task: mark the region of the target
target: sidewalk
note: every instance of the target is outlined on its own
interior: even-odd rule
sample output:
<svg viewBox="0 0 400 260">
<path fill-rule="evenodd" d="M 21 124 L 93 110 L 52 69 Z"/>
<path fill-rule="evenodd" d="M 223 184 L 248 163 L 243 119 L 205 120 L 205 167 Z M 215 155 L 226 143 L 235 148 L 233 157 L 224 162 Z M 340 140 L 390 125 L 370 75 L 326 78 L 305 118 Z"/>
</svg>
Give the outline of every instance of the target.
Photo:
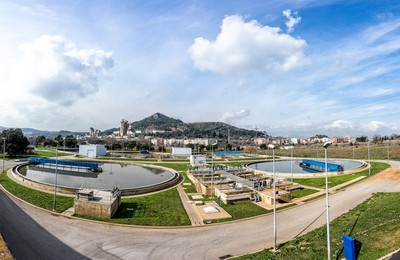
<svg viewBox="0 0 400 260">
<path fill-rule="evenodd" d="M 193 203 L 189 198 L 185 191 L 183 189 L 182 185 L 180 184 L 177 188 L 179 194 L 183 205 L 191 222 L 192 227 L 193 226 L 197 226 L 204 225 L 203 221 L 202 220 L 196 211 Z"/>
</svg>

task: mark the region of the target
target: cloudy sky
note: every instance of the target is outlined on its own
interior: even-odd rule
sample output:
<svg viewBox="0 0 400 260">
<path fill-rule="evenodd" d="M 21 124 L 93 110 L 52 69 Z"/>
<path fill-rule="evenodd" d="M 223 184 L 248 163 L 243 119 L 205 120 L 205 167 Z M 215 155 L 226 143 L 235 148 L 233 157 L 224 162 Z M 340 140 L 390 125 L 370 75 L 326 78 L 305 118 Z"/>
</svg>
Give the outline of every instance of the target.
<svg viewBox="0 0 400 260">
<path fill-rule="evenodd" d="M 243 128 L 264 130 L 273 135 L 299 137 L 320 134 L 353 136 L 400 133 L 400 5 L 399 1 L 373 0 L 330 0 L 272 1 L 250 0 L 157 0 L 153 1 L 133 0 L 83 0 L 79 1 L 3 0 L 0 4 L 0 76 L 1 82 L 0 105 L 0 127 L 30 127 L 43 130 L 88 131 L 90 127 L 103 130 L 118 126 L 121 119 L 136 121 L 158 112 L 185 122 L 221 121 Z"/>
</svg>

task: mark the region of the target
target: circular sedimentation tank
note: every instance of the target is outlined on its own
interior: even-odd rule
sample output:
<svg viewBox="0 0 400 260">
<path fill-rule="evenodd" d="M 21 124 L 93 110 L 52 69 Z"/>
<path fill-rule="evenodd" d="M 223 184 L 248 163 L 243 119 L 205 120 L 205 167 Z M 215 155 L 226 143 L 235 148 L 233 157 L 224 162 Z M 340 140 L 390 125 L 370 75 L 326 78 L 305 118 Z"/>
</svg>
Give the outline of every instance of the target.
<svg viewBox="0 0 400 260">
<path fill-rule="evenodd" d="M 121 190 L 121 195 L 125 196 L 143 194 L 163 190 L 177 185 L 182 182 L 183 178 L 180 174 L 172 170 L 163 167 L 134 164 L 106 163 L 98 163 L 101 171 L 95 172 L 87 169 L 70 167 L 57 164 L 57 168 L 54 164 L 36 164 L 28 163 L 14 167 L 14 173 L 27 184 L 40 189 L 49 190 L 53 189 L 56 183 L 59 190 L 65 193 L 74 193 L 79 189 L 83 187 L 88 187 L 94 189 L 100 189 L 107 190 L 117 187 Z"/>
<path fill-rule="evenodd" d="M 318 171 L 305 167 L 300 166 L 302 159 L 297 158 L 292 160 L 288 159 L 282 160 L 275 160 L 275 172 L 281 176 L 285 176 L 287 177 L 293 173 L 294 177 L 298 178 L 307 177 L 313 177 L 324 176 L 325 172 L 324 167 Z M 331 159 L 327 160 L 328 164 L 333 164 L 340 165 L 343 169 L 343 171 L 339 171 L 329 172 L 330 175 L 339 174 L 343 174 L 356 172 L 365 168 L 369 165 L 362 161 L 348 160 L 336 160 Z M 269 174 L 273 173 L 273 160 L 247 164 L 246 167 L 252 169 L 263 172 Z M 311 159 L 323 164 L 325 163 L 325 159 Z"/>
</svg>

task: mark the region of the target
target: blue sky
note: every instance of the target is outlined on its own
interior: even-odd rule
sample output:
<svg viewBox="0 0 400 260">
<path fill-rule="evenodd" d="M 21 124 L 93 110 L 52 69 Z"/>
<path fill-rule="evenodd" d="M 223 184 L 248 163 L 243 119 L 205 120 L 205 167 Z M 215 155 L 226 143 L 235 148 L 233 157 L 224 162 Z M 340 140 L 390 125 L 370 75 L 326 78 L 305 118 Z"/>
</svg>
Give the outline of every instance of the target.
<svg viewBox="0 0 400 260">
<path fill-rule="evenodd" d="M 0 2 L 1 42 L 0 78 L 2 82 L 0 100 L 0 127 L 29 127 L 48 130 L 88 131 L 90 127 L 103 130 L 118 126 L 120 120 L 137 121 L 157 112 L 188 122 L 209 121 L 222 121 L 243 128 L 263 130 L 274 136 L 304 137 L 317 134 L 361 136 L 400 134 L 399 108 L 400 60 L 400 3 L 396 1 L 306 1 L 221 0 L 143 1 L 128 0 L 36 1 L 6 0 Z"/>
</svg>

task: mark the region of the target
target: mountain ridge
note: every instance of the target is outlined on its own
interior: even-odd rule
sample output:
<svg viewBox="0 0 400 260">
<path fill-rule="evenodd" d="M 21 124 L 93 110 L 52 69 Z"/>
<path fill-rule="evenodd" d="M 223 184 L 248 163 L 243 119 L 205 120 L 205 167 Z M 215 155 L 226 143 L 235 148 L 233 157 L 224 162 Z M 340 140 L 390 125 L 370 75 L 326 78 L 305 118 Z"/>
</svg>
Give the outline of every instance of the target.
<svg viewBox="0 0 400 260">
<path fill-rule="evenodd" d="M 266 136 L 266 132 L 245 129 L 236 127 L 222 122 L 192 122 L 186 123 L 181 120 L 172 118 L 158 112 L 141 120 L 130 123 L 131 129 L 135 131 L 138 130 L 144 131 L 147 133 L 153 133 L 155 136 L 172 137 L 202 138 L 207 137 L 217 138 L 242 137 Z"/>
<path fill-rule="evenodd" d="M 135 131 L 139 130 L 143 133 L 156 137 L 175 138 L 239 138 L 267 136 L 266 132 L 251 130 L 240 128 L 221 122 L 190 122 L 186 123 L 179 119 L 175 119 L 167 116 L 158 112 L 141 120 L 135 121 L 129 124 L 134 132 Z M 58 135 L 83 134 L 88 132 L 77 132 L 65 130 L 56 131 L 40 130 L 32 128 L 20 128 L 26 136 L 50 136 L 54 137 Z M 108 135 L 119 129 L 119 127 L 116 127 L 101 131 L 102 133 Z M 11 129 L 9 128 L 0 126 L 0 130 Z"/>
</svg>

